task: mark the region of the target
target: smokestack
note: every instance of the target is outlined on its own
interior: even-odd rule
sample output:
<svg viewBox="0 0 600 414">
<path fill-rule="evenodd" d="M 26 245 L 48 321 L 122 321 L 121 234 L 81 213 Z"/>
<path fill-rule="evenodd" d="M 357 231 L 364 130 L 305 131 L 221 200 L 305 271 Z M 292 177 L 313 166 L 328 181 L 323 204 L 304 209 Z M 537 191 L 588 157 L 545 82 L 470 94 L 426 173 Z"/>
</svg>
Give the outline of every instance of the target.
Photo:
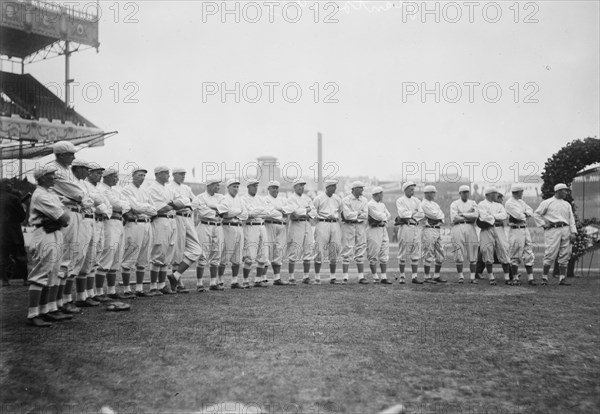
<svg viewBox="0 0 600 414">
<path fill-rule="evenodd" d="M 323 157 L 322 142 L 322 135 L 319 131 L 318 136 L 318 187 L 317 187 L 319 191 L 323 190 L 323 160 L 322 155 Z"/>
</svg>

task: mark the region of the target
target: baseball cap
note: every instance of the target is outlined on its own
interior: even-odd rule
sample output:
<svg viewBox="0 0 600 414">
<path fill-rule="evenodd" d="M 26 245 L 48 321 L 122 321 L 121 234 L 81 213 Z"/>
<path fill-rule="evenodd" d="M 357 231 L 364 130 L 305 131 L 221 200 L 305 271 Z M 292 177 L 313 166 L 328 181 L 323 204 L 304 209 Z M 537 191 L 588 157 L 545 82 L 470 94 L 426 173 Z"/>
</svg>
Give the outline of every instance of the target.
<svg viewBox="0 0 600 414">
<path fill-rule="evenodd" d="M 383 192 L 383 188 L 379 186 L 374 187 L 371 191 L 371 194 L 374 195 L 380 193 L 381 193 Z"/>
<path fill-rule="evenodd" d="M 115 174 L 118 175 L 118 170 L 117 170 L 113 168 L 108 168 L 103 171 L 102 176 L 104 177 Z"/>
<path fill-rule="evenodd" d="M 132 174 L 135 174 L 136 172 L 140 172 L 149 173 L 147 172 L 149 171 L 144 168 L 139 167 L 135 169 L 132 172 Z"/>
<path fill-rule="evenodd" d="M 433 185 L 428 185 L 426 186 L 425 186 L 423 191 L 424 193 L 437 192 L 436 187 Z"/>
<path fill-rule="evenodd" d="M 463 192 L 470 192 L 470 186 L 466 185 L 461 185 L 459 188 L 458 192 L 460 193 Z"/>
<path fill-rule="evenodd" d="M 158 174 L 162 172 L 169 172 L 169 167 L 162 165 L 164 166 L 159 166 L 155 167 L 154 172 L 156 174 Z"/>
<path fill-rule="evenodd" d="M 206 186 L 209 186 L 213 184 L 219 183 L 223 182 L 219 179 L 215 178 L 214 179 L 210 179 L 205 182 Z"/>
<path fill-rule="evenodd" d="M 554 185 L 554 190 L 555 192 L 561 190 L 565 189 L 569 189 L 569 188 L 566 184 L 562 183 L 561 183 Z"/>
<path fill-rule="evenodd" d="M 177 168 L 173 168 L 172 171 L 173 174 L 180 173 L 186 173 L 186 169 L 181 167 L 175 167 Z"/>
<path fill-rule="evenodd" d="M 271 181 L 268 182 L 268 187 L 280 187 L 280 182 L 275 180 Z"/>
<path fill-rule="evenodd" d="M 259 180 L 252 178 L 251 178 L 247 180 L 247 186 L 256 185 L 258 185 L 259 184 Z"/>
<path fill-rule="evenodd" d="M 298 184 L 306 184 L 306 180 L 305 180 L 302 178 L 298 178 L 294 179 L 292 183 L 293 185 L 294 186 Z"/>
<path fill-rule="evenodd" d="M 512 185 L 511 190 L 512 193 L 517 192 L 524 191 L 524 186 L 518 183 Z"/>
<path fill-rule="evenodd" d="M 411 181 L 406 181 L 402 186 L 402 191 L 404 191 L 408 188 L 412 186 L 416 186 L 416 183 L 415 183 Z"/>
<path fill-rule="evenodd" d="M 90 168 L 90 171 L 103 170 L 105 170 L 106 169 L 99 164 L 94 162 L 89 162 L 88 164 L 88 168 Z"/>
<path fill-rule="evenodd" d="M 226 183 L 226 187 L 230 187 L 228 186 L 235 184 L 240 184 L 240 181 L 237 179 L 228 179 Z"/>
<path fill-rule="evenodd" d="M 328 186 L 336 185 L 338 184 L 338 180 L 330 179 L 324 181 L 325 187 L 330 187 Z"/>
<path fill-rule="evenodd" d="M 499 191 L 493 186 L 486 188 L 484 194 L 487 195 L 493 193 L 499 193 Z"/>
<path fill-rule="evenodd" d="M 90 168 L 89 162 L 86 161 L 81 159 L 77 159 L 73 161 L 71 165 L 73 167 L 79 167 Z"/>
<path fill-rule="evenodd" d="M 42 177 L 48 174 L 53 173 L 57 171 L 57 167 L 47 165 L 40 168 L 37 168 L 34 172 L 34 178 L 37 180 Z"/>
<path fill-rule="evenodd" d="M 360 181 L 355 181 L 351 183 L 351 188 L 352 190 L 356 188 L 363 188 L 366 186 Z"/>
<path fill-rule="evenodd" d="M 52 145 L 53 151 L 54 154 L 71 153 L 76 153 L 76 148 L 71 142 L 65 141 L 59 141 L 55 143 Z"/>
</svg>

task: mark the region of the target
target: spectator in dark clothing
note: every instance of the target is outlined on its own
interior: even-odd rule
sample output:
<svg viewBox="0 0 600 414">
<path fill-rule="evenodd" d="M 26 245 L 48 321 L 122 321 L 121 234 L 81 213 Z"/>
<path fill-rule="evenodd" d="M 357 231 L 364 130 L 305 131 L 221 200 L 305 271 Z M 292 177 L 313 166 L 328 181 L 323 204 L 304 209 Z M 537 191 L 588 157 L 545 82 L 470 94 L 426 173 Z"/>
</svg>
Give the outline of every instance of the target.
<svg viewBox="0 0 600 414">
<path fill-rule="evenodd" d="M 8 270 L 11 259 L 14 261 L 14 277 L 27 280 L 27 258 L 21 224 L 26 219 L 26 213 L 21 203 L 20 196 L 14 191 L 9 181 L 3 180 L 0 184 L 0 276 L 3 286 L 9 285 L 9 277 Z"/>
</svg>

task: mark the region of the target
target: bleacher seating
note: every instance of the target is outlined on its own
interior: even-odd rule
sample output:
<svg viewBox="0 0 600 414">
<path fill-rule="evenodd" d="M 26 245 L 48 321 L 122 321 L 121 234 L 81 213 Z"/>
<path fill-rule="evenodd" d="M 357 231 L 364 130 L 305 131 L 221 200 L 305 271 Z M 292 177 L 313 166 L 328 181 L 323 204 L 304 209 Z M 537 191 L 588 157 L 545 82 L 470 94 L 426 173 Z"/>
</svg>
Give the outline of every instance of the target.
<svg viewBox="0 0 600 414">
<path fill-rule="evenodd" d="M 63 123 L 70 122 L 76 125 L 91 127 L 96 127 L 95 125 L 74 111 L 73 108 L 68 108 L 65 112 L 65 103 L 42 84 L 29 74 L 20 75 L 7 72 L 0 72 L 0 90 L 11 102 L 2 97 L 1 112 L 4 116 L 10 116 L 16 114 L 25 119 L 34 119 L 45 118 L 51 122 L 55 120 L 59 120 Z"/>
</svg>

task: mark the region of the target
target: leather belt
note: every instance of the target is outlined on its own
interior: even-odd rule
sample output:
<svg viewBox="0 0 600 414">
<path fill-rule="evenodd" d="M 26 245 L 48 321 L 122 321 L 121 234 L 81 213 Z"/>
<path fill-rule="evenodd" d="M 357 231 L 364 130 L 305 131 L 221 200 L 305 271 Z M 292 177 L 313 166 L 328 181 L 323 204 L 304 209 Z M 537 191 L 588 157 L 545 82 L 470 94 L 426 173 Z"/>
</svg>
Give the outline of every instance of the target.
<svg viewBox="0 0 600 414">
<path fill-rule="evenodd" d="M 83 212 L 83 217 L 85 218 L 89 218 L 93 219 L 95 218 L 94 214 L 84 213 Z"/>
<path fill-rule="evenodd" d="M 527 225 L 518 225 L 512 224 L 509 226 L 513 229 L 523 229 L 527 228 Z"/>
<path fill-rule="evenodd" d="M 109 219 L 105 217 L 107 216 L 101 215 L 95 215 L 95 221 L 100 222 L 102 222 L 107 220 Z"/>
<path fill-rule="evenodd" d="M 562 223 L 555 223 L 549 224 L 549 228 L 559 228 L 564 227 L 569 225 L 565 223 L 560 222 Z"/>
<path fill-rule="evenodd" d="M 417 226 L 419 224 L 415 223 L 405 223 L 401 225 Z"/>
<path fill-rule="evenodd" d="M 261 226 L 265 224 L 263 223 L 252 222 L 250 223 L 244 223 L 248 226 Z"/>
<path fill-rule="evenodd" d="M 492 226 L 497 227 L 504 227 L 504 224 L 502 223 L 496 223 Z"/>
<path fill-rule="evenodd" d="M 162 214 L 158 214 L 154 217 L 157 218 L 161 218 L 174 219 L 174 216 L 165 214 L 160 213 Z"/>
<path fill-rule="evenodd" d="M 375 225 L 370 226 L 376 228 L 379 227 L 386 227 L 386 224 L 378 224 L 376 225 Z"/>
<path fill-rule="evenodd" d="M 81 211 L 81 207 L 77 206 L 67 206 L 71 212 L 75 212 L 80 213 Z"/>
<path fill-rule="evenodd" d="M 151 221 L 151 219 L 149 218 L 134 218 L 136 219 L 132 219 L 126 220 L 126 223 L 131 223 L 129 222 L 136 223 L 150 223 Z"/>
<path fill-rule="evenodd" d="M 117 220 L 122 220 L 122 214 L 118 213 L 113 213 L 113 215 L 111 215 L 110 219 Z"/>
<path fill-rule="evenodd" d="M 180 211 L 176 212 L 176 216 L 189 217 L 187 218 L 192 217 L 193 213 L 191 211 L 187 211 L 188 210 L 184 211 Z"/>
<path fill-rule="evenodd" d="M 243 225 L 240 223 L 235 223 L 229 222 L 231 223 L 222 223 L 224 227 L 225 226 L 232 226 L 239 227 Z"/>
<path fill-rule="evenodd" d="M 297 222 L 303 222 L 311 220 L 307 218 L 299 218 L 297 219 L 292 219 L 292 221 Z"/>
<path fill-rule="evenodd" d="M 460 221 L 458 222 L 454 222 L 453 225 L 466 224 L 473 224 L 466 221 Z"/>
<path fill-rule="evenodd" d="M 318 221 L 320 222 L 324 222 L 337 223 L 337 220 L 335 219 L 325 219 L 319 218 Z"/>
<path fill-rule="evenodd" d="M 282 221 L 274 220 L 265 220 L 265 223 L 270 224 L 276 224 L 283 225 L 286 224 Z"/>
<path fill-rule="evenodd" d="M 442 227 L 439 225 L 431 225 L 427 224 L 423 227 L 428 228 L 440 229 Z"/>
<path fill-rule="evenodd" d="M 360 222 L 356 220 L 343 220 L 343 223 L 348 224 L 359 224 Z"/>
<path fill-rule="evenodd" d="M 217 222 L 201 221 L 200 222 L 201 224 L 215 226 L 221 226 L 222 224 L 223 223 Z"/>
</svg>

